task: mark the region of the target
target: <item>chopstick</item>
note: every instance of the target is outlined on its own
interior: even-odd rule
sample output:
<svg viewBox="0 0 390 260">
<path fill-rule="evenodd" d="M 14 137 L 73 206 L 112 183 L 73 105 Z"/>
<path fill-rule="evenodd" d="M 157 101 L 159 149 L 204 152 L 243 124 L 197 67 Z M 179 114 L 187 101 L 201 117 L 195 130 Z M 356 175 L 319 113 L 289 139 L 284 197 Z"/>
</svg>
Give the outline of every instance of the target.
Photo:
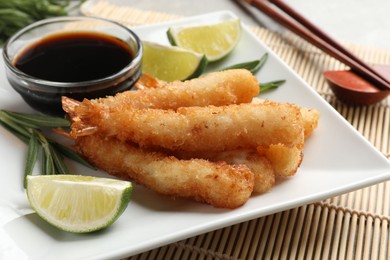
<svg viewBox="0 0 390 260">
<path fill-rule="evenodd" d="M 277 22 L 322 50 L 329 55 L 337 59 L 347 65 L 354 71 L 363 77 L 376 84 L 379 89 L 386 90 L 390 90 L 390 82 L 381 75 L 373 68 L 357 57 L 337 42 L 327 34 L 304 17 L 287 4 L 280 0 L 246 0 L 246 2 L 255 7 Z M 271 2 L 276 8 L 272 6 L 269 2 Z"/>
</svg>

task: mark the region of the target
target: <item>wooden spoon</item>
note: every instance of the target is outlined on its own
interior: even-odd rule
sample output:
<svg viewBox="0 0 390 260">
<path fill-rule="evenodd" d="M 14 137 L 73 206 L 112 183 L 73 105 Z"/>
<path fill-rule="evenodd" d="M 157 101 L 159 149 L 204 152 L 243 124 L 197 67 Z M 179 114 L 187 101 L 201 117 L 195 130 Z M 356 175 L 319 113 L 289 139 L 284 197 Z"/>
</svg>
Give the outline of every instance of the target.
<svg viewBox="0 0 390 260">
<path fill-rule="evenodd" d="M 379 102 L 388 97 L 390 93 L 390 90 L 385 90 L 379 89 L 372 83 L 351 70 L 334 70 L 330 71 L 324 71 L 323 74 L 331 89 L 337 98 L 342 102 L 349 105 L 371 105 Z M 390 80 L 390 65 L 379 65 L 373 67 L 386 78 Z"/>
<path fill-rule="evenodd" d="M 284 26 L 333 57 L 347 65 L 353 70 L 349 71 L 328 71 L 323 74 L 329 83 L 332 90 L 335 91 L 335 95 L 342 101 L 349 104 L 362 105 L 372 104 L 380 101 L 389 95 L 390 89 L 390 79 L 384 76 L 383 72 L 387 72 L 388 68 L 381 68 L 381 72 L 374 69 L 345 48 L 323 31 L 297 12 L 283 1 L 279 0 L 245 0 L 250 4 L 257 8 L 272 19 Z"/>
</svg>

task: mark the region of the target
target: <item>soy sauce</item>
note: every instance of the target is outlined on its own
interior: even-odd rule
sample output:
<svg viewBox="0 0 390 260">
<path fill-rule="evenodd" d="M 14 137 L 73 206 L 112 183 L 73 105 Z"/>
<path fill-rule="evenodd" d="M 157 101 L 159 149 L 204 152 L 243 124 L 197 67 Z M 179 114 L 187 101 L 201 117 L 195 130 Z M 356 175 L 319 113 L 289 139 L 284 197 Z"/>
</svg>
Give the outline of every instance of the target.
<svg viewBox="0 0 390 260">
<path fill-rule="evenodd" d="M 99 79 L 115 74 L 128 65 L 133 60 L 133 54 L 129 46 L 119 39 L 105 34 L 92 32 L 65 32 L 51 35 L 29 46 L 16 56 L 13 62 L 15 67 L 21 71 L 29 75 L 40 79 L 58 82 L 74 82 L 87 81 Z"/>
<path fill-rule="evenodd" d="M 128 39 L 132 43 L 127 43 L 122 40 L 106 34 L 94 32 L 65 32 L 50 35 L 22 49 L 15 57 L 12 62 L 14 67 L 31 77 L 20 76 L 12 70 L 6 70 L 8 80 L 12 86 L 32 108 L 46 114 L 60 116 L 64 115 L 61 100 L 63 95 L 80 101 L 85 98 L 92 99 L 109 96 L 131 89 L 142 74 L 142 48 L 137 37 Z"/>
</svg>

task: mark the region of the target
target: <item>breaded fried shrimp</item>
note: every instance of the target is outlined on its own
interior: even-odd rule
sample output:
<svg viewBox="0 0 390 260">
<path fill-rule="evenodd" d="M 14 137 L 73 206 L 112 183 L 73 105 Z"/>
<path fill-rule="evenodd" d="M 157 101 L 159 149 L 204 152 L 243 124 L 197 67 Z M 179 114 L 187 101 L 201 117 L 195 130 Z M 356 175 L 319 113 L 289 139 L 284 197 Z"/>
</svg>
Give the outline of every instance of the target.
<svg viewBox="0 0 390 260">
<path fill-rule="evenodd" d="M 78 101 L 66 97 L 62 98 L 63 109 L 67 112 L 71 122 L 70 132 L 66 135 L 75 140 L 76 148 L 90 163 L 107 172 L 118 177 L 133 180 L 161 194 L 176 197 L 188 198 L 222 208 L 235 208 L 244 204 L 253 193 L 263 193 L 270 190 L 277 179 L 292 176 L 296 173 L 302 161 L 305 138 L 309 137 L 318 126 L 319 112 L 314 109 L 310 109 L 291 104 L 258 99 L 259 85 L 257 80 L 249 71 L 240 69 L 211 73 L 198 78 L 182 82 L 178 81 L 167 83 L 146 75 L 137 82 L 138 90 L 119 93 L 112 97 Z"/>
<path fill-rule="evenodd" d="M 140 149 L 128 143 L 122 142 L 114 138 L 107 138 L 96 135 L 90 135 L 77 139 L 76 144 L 78 151 L 97 167 L 104 170 L 113 175 L 123 178 L 131 179 L 159 193 L 170 196 L 176 197 L 191 198 L 200 202 L 205 202 L 216 207 L 227 208 L 235 208 L 241 206 L 248 200 L 252 193 L 254 184 L 254 175 L 245 165 L 237 165 L 233 166 L 223 162 L 213 163 L 203 159 L 180 160 L 172 156 L 168 156 L 158 152 L 153 152 Z"/>
<path fill-rule="evenodd" d="M 239 149 L 255 149 L 259 146 L 268 146 L 272 144 L 282 143 L 287 146 L 303 146 L 303 130 L 301 113 L 297 106 L 284 103 L 277 103 L 268 101 L 260 104 L 244 104 L 219 107 L 212 106 L 202 107 L 180 107 L 177 111 L 156 109 L 129 109 L 125 111 L 118 111 L 111 113 L 109 117 L 103 119 L 94 117 L 84 119 L 81 124 L 73 123 L 71 127 L 71 134 L 74 138 L 85 135 L 85 129 L 95 129 L 96 132 L 110 137 L 114 136 L 122 141 L 130 141 L 138 144 L 142 147 L 160 147 L 172 150 L 195 151 L 221 151 Z"/>
<path fill-rule="evenodd" d="M 111 109 L 125 109 L 130 106 L 134 108 L 148 108 L 171 109 L 177 109 L 178 107 L 197 106 L 202 106 L 211 105 L 220 106 L 232 104 L 249 103 L 253 97 L 259 94 L 259 84 L 256 78 L 248 70 L 241 69 L 227 71 L 210 73 L 195 79 L 184 81 L 176 81 L 164 84 L 157 88 L 146 88 L 142 90 L 134 91 L 126 91 L 118 94 L 113 97 L 93 100 L 93 102 L 103 106 L 107 106 Z"/>
<path fill-rule="evenodd" d="M 89 117 L 108 117 L 111 112 L 118 111 L 124 112 L 129 108 L 133 109 L 136 108 L 140 109 L 145 108 L 172 109 L 174 110 L 180 107 L 213 105 L 220 106 L 232 104 L 249 103 L 259 92 L 259 84 L 257 80 L 248 70 L 241 69 L 211 73 L 199 78 L 182 82 L 178 81 L 171 82 L 155 88 L 147 88 L 134 91 L 126 91 L 113 96 L 80 102 L 63 97 L 63 106 L 65 111 L 74 115 L 80 118 Z M 71 111 L 68 111 L 69 103 L 73 103 Z"/>
</svg>

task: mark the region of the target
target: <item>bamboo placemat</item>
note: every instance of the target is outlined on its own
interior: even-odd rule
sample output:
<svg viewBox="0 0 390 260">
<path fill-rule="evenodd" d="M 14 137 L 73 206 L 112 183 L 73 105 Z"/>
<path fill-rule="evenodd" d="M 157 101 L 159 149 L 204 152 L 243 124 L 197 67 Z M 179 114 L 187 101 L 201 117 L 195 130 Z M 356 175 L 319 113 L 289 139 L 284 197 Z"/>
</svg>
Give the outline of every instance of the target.
<svg viewBox="0 0 390 260">
<path fill-rule="evenodd" d="M 228 227 L 170 244 L 129 258 L 132 259 L 246 259 L 390 259 L 390 182 L 385 182 L 316 203 L 285 211 Z M 345 69 L 343 64 L 325 54 L 318 49 L 289 33 L 276 33 L 260 27 L 251 27 L 251 30 L 294 70 L 299 74 L 328 102 L 377 148 L 389 158 L 390 148 L 390 98 L 371 106 L 357 107 L 344 105 L 336 99 L 323 78 L 321 72 L 327 69 Z M 130 26 L 160 22 L 179 18 L 181 16 L 137 9 L 126 6 L 117 6 L 104 1 L 96 1 L 91 5 L 87 5 L 82 8 L 83 14 L 108 18 Z M 390 64 L 390 50 L 381 50 L 348 44 L 349 49 L 370 63 L 383 64 Z"/>
</svg>

